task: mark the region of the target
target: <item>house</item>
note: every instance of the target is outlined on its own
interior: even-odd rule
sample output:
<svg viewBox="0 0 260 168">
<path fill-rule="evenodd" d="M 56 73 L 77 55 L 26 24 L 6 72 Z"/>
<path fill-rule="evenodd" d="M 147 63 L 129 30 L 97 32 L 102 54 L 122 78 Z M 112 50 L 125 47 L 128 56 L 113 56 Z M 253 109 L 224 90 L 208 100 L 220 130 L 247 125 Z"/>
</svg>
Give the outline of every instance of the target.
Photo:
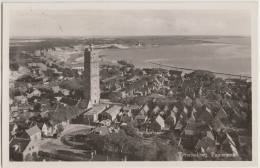
<svg viewBox="0 0 260 168">
<path fill-rule="evenodd" d="M 9 144 L 10 160 L 19 161 L 26 161 L 33 160 L 32 158 L 32 154 L 38 152 L 36 148 L 31 144 L 29 143 L 32 142 L 28 139 L 14 137 Z"/>
<path fill-rule="evenodd" d="M 139 123 L 140 124 L 145 122 L 146 116 L 142 113 L 141 112 L 135 116 L 134 120 L 138 122 L 136 123 Z"/>
<path fill-rule="evenodd" d="M 153 110 L 154 115 L 155 114 L 158 114 L 161 110 L 159 106 L 157 105 Z"/>
<path fill-rule="evenodd" d="M 175 78 L 180 78 L 182 73 L 182 71 L 173 70 L 169 70 L 168 75 L 169 75 Z"/>
<path fill-rule="evenodd" d="M 172 110 L 176 115 L 178 113 L 178 109 L 175 105 Z"/>
<path fill-rule="evenodd" d="M 162 129 L 161 125 L 155 120 L 154 120 L 150 122 L 149 123 L 149 130 L 156 132 L 160 132 Z"/>
<path fill-rule="evenodd" d="M 206 131 L 206 137 L 210 138 L 211 140 L 215 141 L 215 138 L 212 132 L 213 131 Z"/>
<path fill-rule="evenodd" d="M 216 151 L 216 145 L 215 141 L 210 138 L 207 136 L 205 137 L 204 137 L 198 141 L 195 147 L 195 150 L 200 153 L 215 153 Z"/>
<path fill-rule="evenodd" d="M 192 116 L 193 114 L 196 119 L 197 119 L 199 115 L 199 114 L 195 107 L 193 107 L 191 112 Z"/>
<path fill-rule="evenodd" d="M 149 104 L 145 104 L 141 110 L 140 113 L 141 113 L 145 115 L 149 112 L 150 109 L 148 105 Z"/>
<path fill-rule="evenodd" d="M 164 130 L 165 128 L 165 122 L 163 118 L 159 115 L 158 115 L 155 120 L 156 120 L 156 121 L 160 126 L 162 131 L 163 128 Z"/>
<path fill-rule="evenodd" d="M 83 114 L 85 122 L 90 123 L 97 122 L 98 120 L 98 115 L 104 111 L 106 110 L 107 106 L 108 105 L 102 104 L 97 104 L 99 105 L 95 105 L 85 113 L 84 112 L 84 116 Z"/>
<path fill-rule="evenodd" d="M 35 87 L 31 93 L 27 95 L 27 98 L 31 98 L 35 96 L 36 97 L 42 96 L 41 95 L 41 91 L 40 91 L 37 89 Z"/>
<path fill-rule="evenodd" d="M 188 112 L 189 112 L 187 107 L 185 106 L 183 107 L 183 111 L 187 116 Z"/>
<path fill-rule="evenodd" d="M 26 130 L 26 132 L 29 136 L 31 141 L 36 141 L 41 139 L 41 131 L 37 125 L 34 126 Z"/>
<path fill-rule="evenodd" d="M 28 102 L 27 98 L 25 96 L 21 95 L 22 96 L 16 96 L 15 95 L 14 100 L 18 102 L 18 103 L 25 104 Z"/>
<path fill-rule="evenodd" d="M 183 135 L 186 136 L 194 136 L 195 135 L 197 130 L 196 129 L 195 124 L 188 123 L 188 124 L 185 128 L 183 132 Z"/>
<path fill-rule="evenodd" d="M 10 142 L 9 144 L 10 150 L 10 156 L 13 160 L 18 161 L 35 161 L 35 160 L 37 157 L 39 149 L 38 148 L 39 145 L 37 144 L 36 143 L 37 140 L 41 139 L 41 131 L 36 124 L 35 126 L 27 130 L 22 134 L 18 137 L 14 137 Z"/>
<path fill-rule="evenodd" d="M 17 112 L 18 110 L 18 106 L 16 104 L 15 106 L 11 106 L 10 109 L 11 112 Z"/>
<path fill-rule="evenodd" d="M 120 111 L 122 107 L 117 105 L 115 105 L 111 107 L 99 114 L 98 117 L 99 121 L 101 121 L 105 119 L 111 119 L 109 120 L 113 121 L 115 120 L 117 115 Z"/>
<path fill-rule="evenodd" d="M 43 124 L 42 129 L 42 135 L 46 137 L 52 137 L 54 135 L 55 131 L 55 130 L 52 126 L 51 124 L 46 122 L 46 123 Z"/>
<path fill-rule="evenodd" d="M 176 126 L 177 120 L 176 115 L 172 110 L 170 114 L 165 120 L 165 127 L 168 129 L 174 128 L 175 124 Z"/>
<path fill-rule="evenodd" d="M 195 123 L 196 121 L 195 115 L 192 113 L 191 112 L 191 116 L 188 118 L 187 123 Z"/>
<path fill-rule="evenodd" d="M 210 123 L 213 119 L 213 117 L 210 109 L 206 107 L 206 109 L 202 111 L 198 118 L 199 121 L 206 123 Z"/>
<path fill-rule="evenodd" d="M 135 114 L 139 113 L 140 109 L 140 106 L 138 105 L 129 105 L 125 106 L 122 108 L 123 112 L 128 114 L 129 117 L 131 117 Z"/>
<path fill-rule="evenodd" d="M 211 125 L 214 131 L 215 130 L 217 132 L 219 132 L 227 127 L 225 127 L 225 126 L 218 117 L 215 117 L 211 123 Z"/>
<path fill-rule="evenodd" d="M 169 105 L 165 105 L 163 109 L 164 112 L 168 112 L 170 110 Z"/>
<path fill-rule="evenodd" d="M 18 125 L 14 123 L 10 123 L 9 125 L 10 135 L 12 136 L 16 135 L 16 134 L 18 130 Z"/>
<path fill-rule="evenodd" d="M 198 127 L 201 125 L 198 123 L 187 123 L 187 124 L 182 133 L 181 132 L 182 136 L 182 144 L 184 148 L 193 150 L 197 142 L 198 136 L 198 131 L 199 133 Z"/>
<path fill-rule="evenodd" d="M 128 123 L 133 119 L 130 117 L 125 113 L 123 114 L 119 117 L 120 119 L 118 120 L 122 123 Z"/>
<path fill-rule="evenodd" d="M 231 136 L 227 133 L 226 132 L 226 137 L 221 146 L 222 151 L 226 153 L 231 154 L 235 157 L 238 157 L 239 155 L 237 148 L 237 147 Z"/>
</svg>

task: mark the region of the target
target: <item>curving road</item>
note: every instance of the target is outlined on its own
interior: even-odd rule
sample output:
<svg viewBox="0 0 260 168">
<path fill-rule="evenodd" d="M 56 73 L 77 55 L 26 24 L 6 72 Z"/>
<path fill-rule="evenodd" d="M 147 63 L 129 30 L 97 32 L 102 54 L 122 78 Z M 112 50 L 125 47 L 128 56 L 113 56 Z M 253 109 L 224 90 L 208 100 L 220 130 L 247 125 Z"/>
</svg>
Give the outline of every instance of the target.
<svg viewBox="0 0 260 168">
<path fill-rule="evenodd" d="M 73 140 L 73 137 L 76 135 L 85 135 L 89 134 L 92 128 L 94 128 L 93 126 L 78 124 L 70 124 L 65 128 L 60 137 L 61 142 L 65 144 L 66 145 L 72 146 L 80 149 L 84 148 L 89 149 L 84 142 L 78 142 Z"/>
</svg>

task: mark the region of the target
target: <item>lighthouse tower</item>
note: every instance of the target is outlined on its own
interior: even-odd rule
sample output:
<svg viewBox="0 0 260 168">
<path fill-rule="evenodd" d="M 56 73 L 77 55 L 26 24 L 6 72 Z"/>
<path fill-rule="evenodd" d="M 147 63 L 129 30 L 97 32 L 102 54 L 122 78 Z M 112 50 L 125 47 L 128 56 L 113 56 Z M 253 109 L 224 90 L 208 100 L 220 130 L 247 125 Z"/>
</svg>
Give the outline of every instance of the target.
<svg viewBox="0 0 260 168">
<path fill-rule="evenodd" d="M 93 47 L 91 44 L 89 47 L 85 49 L 84 54 L 84 97 L 88 102 L 89 100 L 89 107 L 91 107 L 96 104 L 99 104 L 100 98 L 100 93 L 99 66 L 99 58 L 97 54 L 93 51 Z"/>
</svg>

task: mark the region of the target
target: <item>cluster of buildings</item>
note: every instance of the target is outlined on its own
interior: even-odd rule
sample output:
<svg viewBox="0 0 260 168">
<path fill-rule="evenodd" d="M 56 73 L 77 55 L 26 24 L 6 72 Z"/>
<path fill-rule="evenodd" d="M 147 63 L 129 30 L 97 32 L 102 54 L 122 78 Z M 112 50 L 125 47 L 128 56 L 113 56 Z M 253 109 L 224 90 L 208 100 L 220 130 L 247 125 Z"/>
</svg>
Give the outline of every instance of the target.
<svg viewBox="0 0 260 168">
<path fill-rule="evenodd" d="M 198 160 L 202 158 L 185 158 L 185 154 L 198 154 L 211 156 L 213 158 L 230 155 L 231 159 L 240 159 L 241 153 L 250 150 L 250 137 L 246 123 L 249 123 L 251 113 L 250 108 L 250 83 L 239 80 L 229 80 L 216 79 L 208 72 L 197 72 L 185 73 L 181 71 L 157 68 L 137 69 L 133 65 L 125 63 L 117 66 L 103 65 L 100 71 L 98 58 L 91 45 L 84 53 L 84 68 L 72 69 L 51 57 L 46 57 L 44 51 L 35 51 L 34 63 L 28 63 L 26 69 L 30 72 L 12 81 L 10 101 L 10 158 L 14 160 L 37 160 L 37 155 L 42 138 L 57 138 L 66 127 L 71 123 L 91 125 L 95 127 L 96 134 L 107 135 L 113 130 L 117 130 L 121 127 L 131 124 L 136 128 L 141 136 L 155 136 L 169 132 L 173 132 L 183 153 L 184 159 Z M 101 97 L 110 100 L 105 102 Z M 79 78 L 83 84 L 77 81 Z"/>
<path fill-rule="evenodd" d="M 18 74 L 16 78 L 11 81 L 12 85 L 10 89 L 11 94 L 10 97 L 10 152 L 10 158 L 16 160 L 35 160 L 38 153 L 38 147 L 40 146 L 42 138 L 56 138 L 70 122 L 74 118 L 83 113 L 92 105 L 88 102 L 90 98 L 90 93 L 98 97 L 96 98 L 92 96 L 91 102 L 98 103 L 99 101 L 99 94 L 96 94 L 91 87 L 98 87 L 99 81 L 95 80 L 98 83 L 93 83 L 84 88 L 85 92 L 83 94 L 79 87 L 74 85 L 69 81 L 73 78 L 66 72 L 70 72 L 66 66 L 62 66 L 54 59 L 48 58 L 43 51 L 35 53 L 31 60 L 25 65 L 26 72 L 23 74 Z M 86 75 L 84 77 L 84 81 L 91 81 Z M 40 135 L 35 138 L 31 136 L 35 134 Z M 85 55 L 86 59 L 91 56 L 89 51 L 89 55 Z M 89 68 L 89 71 L 84 71 L 87 73 L 91 73 Z M 86 63 L 90 67 L 90 62 Z M 32 138 L 29 138 L 25 135 L 28 135 Z M 96 66 L 97 70 L 98 73 L 98 66 Z M 89 77 L 93 77 L 91 74 Z"/>
</svg>

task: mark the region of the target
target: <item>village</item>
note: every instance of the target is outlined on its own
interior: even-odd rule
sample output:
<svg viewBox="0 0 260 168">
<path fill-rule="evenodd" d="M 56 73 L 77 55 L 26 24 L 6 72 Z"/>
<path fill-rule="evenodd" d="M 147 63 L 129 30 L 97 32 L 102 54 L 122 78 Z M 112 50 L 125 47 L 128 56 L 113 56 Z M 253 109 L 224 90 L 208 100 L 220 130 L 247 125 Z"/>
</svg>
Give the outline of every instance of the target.
<svg viewBox="0 0 260 168">
<path fill-rule="evenodd" d="M 10 63 L 11 78 L 10 82 L 10 98 L 9 102 L 10 108 L 9 121 L 10 139 L 10 160 L 17 161 L 66 160 L 176 160 L 251 160 L 251 126 L 251 81 L 244 79 L 218 77 L 210 71 L 198 70 L 187 72 L 174 69 L 165 69 L 160 67 L 148 68 L 138 68 L 122 59 L 112 64 L 101 64 L 93 46 L 88 47 L 84 52 L 85 46 L 79 47 L 64 47 L 53 49 L 40 49 L 33 52 L 21 51 L 20 58 L 24 60 L 22 64 L 14 61 Z M 84 65 L 74 64 L 71 58 L 78 53 L 84 54 Z M 73 149 L 64 149 L 63 153 L 54 150 L 54 142 L 60 146 L 72 146 Z M 76 155 L 74 150 L 83 150 L 89 151 L 84 155 Z M 109 157 L 112 152 L 117 158 Z"/>
</svg>

